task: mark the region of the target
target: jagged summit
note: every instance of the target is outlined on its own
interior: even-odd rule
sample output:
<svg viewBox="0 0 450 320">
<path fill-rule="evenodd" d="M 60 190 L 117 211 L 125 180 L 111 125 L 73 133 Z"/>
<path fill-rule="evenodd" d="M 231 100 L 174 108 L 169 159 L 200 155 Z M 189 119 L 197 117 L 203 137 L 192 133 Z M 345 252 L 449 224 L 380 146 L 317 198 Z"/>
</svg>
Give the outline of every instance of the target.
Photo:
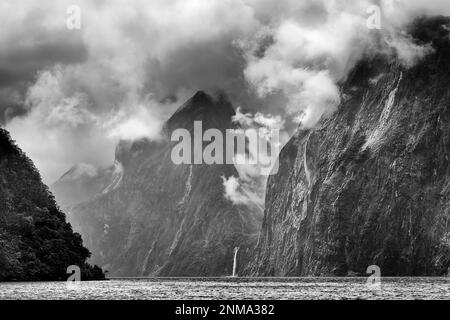
<svg viewBox="0 0 450 320">
<path fill-rule="evenodd" d="M 213 98 L 205 92 L 201 90 L 199 91 L 197 91 L 194 95 L 190 100 L 191 100 L 196 103 L 205 102 L 212 102 Z"/>
<path fill-rule="evenodd" d="M 121 276 L 222 276 L 232 274 L 234 248 L 239 247 L 241 265 L 245 263 L 250 251 L 257 239 L 260 223 L 260 213 L 235 205 L 224 196 L 223 179 L 239 175 L 234 166 L 229 164 L 203 165 L 177 164 L 172 159 L 173 142 L 170 138 L 174 129 L 182 128 L 193 131 L 194 121 L 202 121 L 202 129 L 213 128 L 223 130 L 232 127 L 233 108 L 224 95 L 212 96 L 200 91 L 187 101 L 166 123 L 164 139 L 153 141 L 146 139 L 120 142 L 116 150 L 116 158 L 122 166 L 109 182 L 111 187 L 103 188 L 99 196 L 73 206 L 70 215 L 75 230 L 80 231 L 93 253 L 92 260 L 108 269 L 111 274 Z M 87 190 L 87 184 L 79 184 L 80 190 Z M 78 190 L 76 186 L 70 190 Z"/>
<path fill-rule="evenodd" d="M 219 93 L 213 96 L 203 91 L 198 91 L 192 97 L 179 107 L 175 113 L 167 120 L 163 127 L 163 135 L 168 140 L 175 129 L 183 128 L 189 130 L 193 129 L 194 121 L 202 121 L 203 129 L 214 128 L 221 130 L 235 127 L 232 123 L 232 116 L 236 114 L 233 106 L 224 93 Z M 140 154 L 144 153 L 149 154 L 160 148 L 165 143 L 164 139 L 160 140 L 150 140 L 144 137 L 136 140 L 121 140 L 116 147 L 115 154 L 115 160 L 120 162 L 126 167 L 130 159 Z"/>
<path fill-rule="evenodd" d="M 166 130 L 172 131 L 177 128 L 183 128 L 190 129 L 194 121 L 201 121 L 209 127 L 218 127 L 219 129 L 229 125 L 232 117 L 235 113 L 235 111 L 231 103 L 224 93 L 220 93 L 215 97 L 206 93 L 203 91 L 199 91 L 181 106 L 171 117 L 166 124 Z"/>
</svg>

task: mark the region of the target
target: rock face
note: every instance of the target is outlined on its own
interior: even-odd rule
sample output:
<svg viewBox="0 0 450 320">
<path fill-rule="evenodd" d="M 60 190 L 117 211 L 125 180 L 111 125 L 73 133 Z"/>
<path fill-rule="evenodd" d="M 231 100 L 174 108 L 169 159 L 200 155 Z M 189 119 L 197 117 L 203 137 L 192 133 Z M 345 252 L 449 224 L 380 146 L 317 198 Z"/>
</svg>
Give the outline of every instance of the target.
<svg viewBox="0 0 450 320">
<path fill-rule="evenodd" d="M 89 200 L 100 194 L 106 193 L 118 186 L 122 179 L 123 169 L 121 163 L 116 161 L 113 166 L 104 169 L 100 169 L 88 164 L 79 164 L 74 166 L 59 179 L 50 188 L 61 207 L 70 211 L 70 208 L 76 205 Z"/>
<path fill-rule="evenodd" d="M 435 51 L 415 66 L 409 69 L 385 58 L 373 58 L 358 65 L 343 86 L 343 101 L 334 115 L 324 120 L 314 130 L 299 130 L 281 152 L 279 173 L 269 178 L 262 231 L 254 258 L 247 268 L 248 274 L 263 276 L 320 276 L 358 274 L 364 275 L 369 265 L 378 265 L 385 276 L 441 275 L 448 273 L 450 264 L 450 87 L 450 43 L 447 19 L 440 18 L 430 21 L 420 20 L 411 33 L 419 43 L 432 43 Z"/>
<path fill-rule="evenodd" d="M 73 232 L 71 225 L 67 223 L 65 215 L 61 212 L 47 187 L 42 182 L 39 173 L 29 158 L 14 144 L 7 131 L 0 129 L 0 281 L 67 280 L 66 269 L 71 265 L 76 265 L 80 267 L 82 272 L 82 280 L 95 279 L 103 279 L 102 269 L 85 264 L 90 252 L 83 246 L 81 236 Z"/>
<path fill-rule="evenodd" d="M 248 209 L 234 205 L 224 198 L 223 178 L 238 174 L 233 165 L 225 165 L 187 164 L 175 165 L 171 159 L 172 148 L 176 142 L 169 141 L 172 131 L 179 128 L 185 128 L 192 133 L 195 121 L 202 121 L 203 131 L 209 128 L 216 128 L 222 131 L 233 127 L 231 118 L 234 114 L 234 110 L 229 102 L 223 97 L 214 98 L 200 91 L 179 109 L 165 124 L 165 137 L 162 141 L 152 142 L 145 139 L 132 142 L 124 141 L 119 144 L 116 151 L 116 163 L 120 163 L 123 170 L 119 181 L 112 187 L 96 195 L 91 199 L 73 207 L 70 212 L 70 217 L 75 229 L 80 232 L 93 253 L 92 261 L 101 265 L 113 275 L 122 276 L 214 276 L 231 275 L 232 271 L 234 247 L 240 247 L 239 265 L 244 265 L 250 253 L 248 249 L 254 247 L 260 226 L 262 215 L 251 213 Z"/>
</svg>

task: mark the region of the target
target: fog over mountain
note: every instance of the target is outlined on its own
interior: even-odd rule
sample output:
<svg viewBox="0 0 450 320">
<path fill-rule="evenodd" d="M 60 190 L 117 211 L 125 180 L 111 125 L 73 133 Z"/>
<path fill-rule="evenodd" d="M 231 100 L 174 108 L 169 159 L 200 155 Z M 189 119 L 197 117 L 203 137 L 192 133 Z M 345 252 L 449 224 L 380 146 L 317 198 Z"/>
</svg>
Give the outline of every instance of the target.
<svg viewBox="0 0 450 320">
<path fill-rule="evenodd" d="M 33 241 L 30 224 L 42 215 L 57 232 L 42 243 L 63 237 L 75 255 L 63 261 L 85 264 L 91 250 L 91 260 L 116 276 L 224 276 L 233 273 L 261 276 L 362 275 L 369 264 L 380 265 L 387 275 L 442 275 L 450 272 L 449 193 L 449 94 L 450 2 L 446 0 L 169 0 L 94 1 L 88 0 L 3 0 L 0 4 L 0 124 L 4 141 L 3 162 L 8 174 L 1 181 L 5 217 L 3 241 L 9 244 L 0 257 L 0 264 L 20 266 L 27 259 L 41 263 L 42 279 L 52 279 L 44 272 L 51 263 Z M 169 137 L 179 128 L 194 134 L 194 121 L 202 121 L 203 129 L 217 129 L 222 136 L 227 129 L 258 129 L 279 131 L 279 165 L 269 178 L 250 165 L 237 163 L 241 156 L 261 155 L 261 150 L 246 149 L 233 157 L 234 163 L 196 164 L 175 164 L 171 153 L 175 144 Z M 1 271 L 0 278 L 33 278 L 34 266 L 25 263 L 16 275 Z M 16 180 L 21 174 L 40 195 L 31 199 Z M 52 266 L 62 280 L 64 265 Z M 63 211 L 83 241 L 67 225 Z M 31 237 L 22 244 L 23 234 Z"/>
<path fill-rule="evenodd" d="M 291 135 L 299 123 L 307 127 L 313 127 L 322 116 L 331 114 L 343 99 L 338 85 L 347 78 L 349 72 L 362 57 L 375 54 L 398 55 L 404 65 L 411 66 L 431 52 L 427 44 L 418 46 L 401 30 L 420 15 L 450 14 L 450 6 L 446 0 L 382 1 L 277 1 L 273 0 L 181 1 L 144 0 L 99 2 L 79 0 L 49 1 L 5 0 L 0 5 L 2 28 L 0 35 L 0 121 L 37 165 L 45 182 L 52 183 L 75 164 L 82 163 L 103 167 L 112 166 L 116 144 L 122 139 L 160 138 L 162 125 L 178 106 L 200 89 L 213 93 L 218 89 L 226 92 L 235 107 L 242 107 L 245 112 L 280 115 L 284 121 L 286 134 Z M 380 31 L 367 29 L 368 8 L 373 4 L 380 5 L 382 15 Z M 78 5 L 81 11 L 81 29 L 69 30 L 66 25 L 68 5 Z"/>
<path fill-rule="evenodd" d="M 91 260 L 110 272 L 114 276 L 228 276 L 232 274 L 234 248 L 239 248 L 241 271 L 250 258 L 260 230 L 262 214 L 259 202 L 234 203 L 224 197 L 225 191 L 222 181 L 239 174 L 233 164 L 176 164 L 171 160 L 172 149 L 176 143 L 170 140 L 171 133 L 180 127 L 194 135 L 194 121 L 202 121 L 203 131 L 216 128 L 225 135 L 225 130 L 236 127 L 232 122 L 235 112 L 229 101 L 223 96 L 216 98 L 199 91 L 177 110 L 175 114 L 165 123 L 163 138 L 155 143 L 146 139 L 134 141 L 123 141 L 117 146 L 114 166 L 103 171 L 84 165 L 75 166 L 51 187 L 56 197 L 65 208 L 70 222 L 81 235 L 93 254 Z M 224 140 L 221 147 L 226 148 Z"/>
</svg>

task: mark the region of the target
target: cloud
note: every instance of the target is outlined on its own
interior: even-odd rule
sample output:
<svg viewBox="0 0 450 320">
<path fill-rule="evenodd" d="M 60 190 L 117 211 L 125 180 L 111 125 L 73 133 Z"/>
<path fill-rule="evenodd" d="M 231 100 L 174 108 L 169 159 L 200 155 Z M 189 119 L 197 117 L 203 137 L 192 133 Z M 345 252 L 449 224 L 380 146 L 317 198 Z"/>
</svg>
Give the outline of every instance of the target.
<svg viewBox="0 0 450 320">
<path fill-rule="evenodd" d="M 265 33 L 263 39 L 268 37 L 272 39 L 271 44 L 266 47 L 263 54 L 252 54 L 259 45 L 258 37 L 248 51 L 248 64 L 244 72 L 248 80 L 262 97 L 281 90 L 288 98 L 287 107 L 287 113 L 308 127 L 313 127 L 322 115 L 332 112 L 340 102 L 339 91 L 337 82 L 343 79 L 354 65 L 362 56 L 366 49 L 371 43 L 366 26 L 366 20 L 364 16 L 367 3 L 363 1 L 351 6 L 341 1 L 303 1 L 296 4 L 289 2 L 291 10 L 281 13 L 281 18 L 276 19 L 274 24 L 261 32 Z M 270 1 L 266 1 L 266 5 L 270 8 Z M 308 19 L 301 19 L 307 13 Z"/>
<path fill-rule="evenodd" d="M 256 15 L 266 22 L 266 27 L 259 30 L 250 42 L 241 43 L 247 54 L 248 63 L 244 73 L 261 98 L 281 91 L 288 99 L 286 106 L 287 115 L 292 117 L 303 126 L 313 128 L 321 118 L 334 112 L 340 101 L 339 83 L 345 80 L 349 72 L 362 58 L 377 54 L 396 55 L 406 67 L 411 67 L 434 50 L 428 45 L 419 45 L 405 32 L 405 27 L 418 17 L 424 15 L 450 15 L 450 2 L 443 0 L 418 0 L 408 1 L 404 0 L 360 1 L 285 1 L 280 5 L 278 1 L 267 0 L 260 2 L 254 2 Z M 380 7 L 382 15 L 382 29 L 378 31 L 367 28 L 367 8 L 374 4 Z"/>
<path fill-rule="evenodd" d="M 420 46 L 414 43 L 407 37 L 400 36 L 390 40 L 386 40 L 390 47 L 394 48 L 399 58 L 403 63 L 407 67 L 412 67 L 426 56 L 434 51 L 432 47 L 428 44 Z"/>
<path fill-rule="evenodd" d="M 52 69 L 40 72 L 35 83 L 26 91 L 24 105 L 28 112 L 25 116 L 13 118 L 6 126 L 9 131 L 13 133 L 15 139 L 33 160 L 41 171 L 44 180 L 51 184 L 74 164 L 86 162 L 102 167 L 110 165 L 114 158 L 114 151 L 119 139 L 136 139 L 142 137 L 153 139 L 160 139 L 160 132 L 163 116 L 164 105 L 170 109 L 175 107 L 169 103 L 160 104 L 153 101 L 151 97 L 139 98 L 129 96 L 123 101 L 124 105 L 119 108 L 95 108 L 93 99 L 84 91 L 77 90 L 73 83 L 72 73 L 58 65 Z"/>
<path fill-rule="evenodd" d="M 108 137 L 119 140 L 134 140 L 145 137 L 155 140 L 161 138 L 161 133 L 164 116 L 163 118 L 159 112 L 159 108 L 162 106 L 158 104 L 154 105 L 152 100 L 148 100 L 147 103 L 140 101 L 132 105 L 136 106 L 131 110 L 121 110 L 117 113 L 111 116 L 109 120 L 106 121 L 104 125 Z"/>
<path fill-rule="evenodd" d="M 224 177 L 222 177 L 223 181 L 223 185 L 225 190 L 225 198 L 237 205 L 244 205 L 251 208 L 253 207 L 263 212 L 264 200 L 264 191 L 259 188 L 255 186 L 253 187 L 248 183 L 244 185 L 242 183 L 237 177 L 232 176 L 227 179 Z"/>
<path fill-rule="evenodd" d="M 270 152 L 265 152 L 258 147 L 254 148 L 248 146 L 244 153 L 237 153 L 234 158 L 234 164 L 238 173 L 238 177 L 232 176 L 227 179 L 222 178 L 225 190 L 225 198 L 237 205 L 242 205 L 262 211 L 264 205 L 266 184 L 268 174 L 262 174 L 263 171 L 269 173 L 272 168 L 272 173 L 277 170 L 277 164 L 278 152 L 289 139 L 289 135 L 286 131 L 284 126 L 285 122 L 281 117 L 269 114 L 264 114 L 260 112 L 253 114 L 249 112 L 243 113 L 242 108 L 238 107 L 232 121 L 239 125 L 240 129 L 234 131 L 245 136 L 251 130 L 257 133 L 258 144 L 262 142 L 270 145 Z M 269 170 L 262 171 L 266 163 L 272 166 Z M 274 134 L 275 130 L 277 134 Z"/>
<path fill-rule="evenodd" d="M 60 69 L 56 68 L 51 71 L 41 72 L 35 84 L 27 90 L 25 105 L 29 111 L 26 116 L 13 118 L 7 125 L 7 129 L 12 133 L 19 146 L 31 157 L 42 174 L 45 181 L 50 184 L 74 164 L 80 162 L 88 162 L 98 165 L 108 165 L 114 154 L 114 141 L 107 139 L 98 124 L 99 119 L 89 108 L 89 101 L 83 93 L 75 92 L 68 96 L 64 89 L 64 78 Z"/>
<path fill-rule="evenodd" d="M 281 115 L 286 133 L 291 134 L 298 122 L 307 127 L 314 127 L 321 117 L 332 113 L 340 102 L 339 83 L 345 79 L 350 69 L 364 56 L 376 52 L 396 52 L 407 66 L 413 64 L 431 51 L 427 46 L 419 46 L 399 31 L 420 14 L 450 14 L 448 0 L 347 1 L 343 0 L 229 0 L 220 1 L 200 0 L 153 0 L 111 1 L 65 0 L 56 1 L 2 0 L 0 6 L 0 123 L 5 124 L 13 136 L 37 164 L 47 183 L 79 161 L 103 165 L 113 161 L 114 148 L 118 139 L 144 137 L 157 138 L 163 121 L 185 100 L 197 90 L 223 89 L 236 104 L 254 113 Z M 382 30 L 375 32 L 366 28 L 367 7 L 374 3 L 380 5 L 383 13 Z M 66 10 L 69 5 L 78 5 L 81 10 L 81 30 L 66 29 Z"/>
<path fill-rule="evenodd" d="M 43 1 L 38 3 L 27 1 L 6 1 L 1 3 L 0 18 L 6 27 L 0 31 L 0 81 L 1 121 L 7 121 L 7 127 L 18 142 L 37 164 L 46 182 L 51 182 L 76 162 L 89 162 L 98 165 L 106 165 L 113 160 L 114 148 L 118 140 L 143 137 L 158 138 L 163 122 L 178 105 L 196 90 L 221 88 L 229 91 L 244 87 L 245 79 L 238 76 L 245 60 L 232 43 L 236 37 L 251 31 L 254 23 L 251 10 L 241 1 L 230 0 L 222 2 L 202 1 L 135 1 L 131 3 L 120 1 L 103 2 L 81 1 Z M 66 7 L 73 4 L 81 7 L 82 29 L 70 31 L 66 27 Z M 93 150 L 92 145 L 98 145 L 100 150 Z M 35 142 L 45 141 L 45 146 Z"/>
</svg>

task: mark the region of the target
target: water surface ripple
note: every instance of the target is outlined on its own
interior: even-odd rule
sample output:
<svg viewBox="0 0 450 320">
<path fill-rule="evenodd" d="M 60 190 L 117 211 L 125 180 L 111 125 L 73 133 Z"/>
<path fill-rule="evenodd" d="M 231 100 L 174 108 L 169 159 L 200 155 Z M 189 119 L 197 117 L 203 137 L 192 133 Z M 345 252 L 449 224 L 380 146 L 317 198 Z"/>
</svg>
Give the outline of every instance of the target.
<svg viewBox="0 0 450 320">
<path fill-rule="evenodd" d="M 279 299 L 283 300 L 292 299 L 444 299 L 450 299 L 450 278 L 382 278 L 380 290 L 366 286 L 367 278 L 124 278 L 105 281 L 82 282 L 77 286 L 69 288 L 65 282 L 34 282 L 0 283 L 0 299 L 73 299 L 77 300 L 92 299 L 112 300 L 145 299 L 181 299 L 186 300 L 195 299 L 199 300 L 206 299 L 220 300 L 225 299 Z"/>
</svg>

